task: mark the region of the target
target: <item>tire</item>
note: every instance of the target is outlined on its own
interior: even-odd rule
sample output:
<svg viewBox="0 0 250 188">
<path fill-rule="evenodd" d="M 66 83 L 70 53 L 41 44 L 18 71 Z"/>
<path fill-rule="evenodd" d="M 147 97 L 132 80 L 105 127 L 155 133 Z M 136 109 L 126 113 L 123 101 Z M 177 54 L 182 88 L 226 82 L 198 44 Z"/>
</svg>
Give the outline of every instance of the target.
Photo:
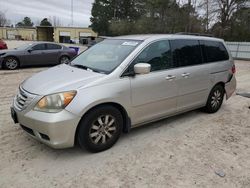
<svg viewBox="0 0 250 188">
<path fill-rule="evenodd" d="M 204 108 L 204 111 L 208 113 L 213 113 L 217 112 L 220 108 L 223 102 L 225 91 L 222 85 L 216 85 L 211 91 L 208 98 L 206 105 Z"/>
<path fill-rule="evenodd" d="M 70 62 L 70 58 L 67 56 L 61 56 L 59 62 L 61 64 L 68 64 Z"/>
<path fill-rule="evenodd" d="M 19 62 L 17 58 L 13 57 L 7 57 L 5 58 L 4 59 L 4 68 L 8 69 L 9 70 L 14 70 L 18 68 L 19 68 Z"/>
<path fill-rule="evenodd" d="M 77 139 L 78 143 L 82 149 L 86 149 L 89 151 L 94 153 L 99 152 L 106 150 L 110 148 L 116 143 L 120 136 L 123 125 L 123 118 L 119 110 L 112 106 L 107 105 L 103 105 L 92 110 L 85 115 L 80 122 L 79 125 L 77 133 Z"/>
</svg>

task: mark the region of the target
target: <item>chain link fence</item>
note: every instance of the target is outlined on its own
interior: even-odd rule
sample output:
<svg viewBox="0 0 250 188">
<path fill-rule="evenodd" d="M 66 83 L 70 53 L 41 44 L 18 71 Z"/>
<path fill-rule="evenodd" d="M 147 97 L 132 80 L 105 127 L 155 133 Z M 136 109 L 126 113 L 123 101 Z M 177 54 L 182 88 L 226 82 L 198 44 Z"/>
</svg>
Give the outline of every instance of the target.
<svg viewBox="0 0 250 188">
<path fill-rule="evenodd" d="M 229 49 L 234 59 L 241 59 L 250 60 L 250 42 L 226 42 L 227 46 Z"/>
</svg>

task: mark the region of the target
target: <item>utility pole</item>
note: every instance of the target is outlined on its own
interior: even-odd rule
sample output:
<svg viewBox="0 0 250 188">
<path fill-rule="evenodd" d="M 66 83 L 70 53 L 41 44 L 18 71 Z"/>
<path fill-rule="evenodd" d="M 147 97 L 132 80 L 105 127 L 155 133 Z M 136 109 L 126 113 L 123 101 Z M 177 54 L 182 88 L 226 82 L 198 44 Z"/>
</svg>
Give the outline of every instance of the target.
<svg viewBox="0 0 250 188">
<path fill-rule="evenodd" d="M 116 1 L 114 1 L 114 9 L 113 18 L 115 21 L 116 17 Z"/>
<path fill-rule="evenodd" d="M 206 32 L 208 32 L 209 26 L 209 0 L 206 0 Z"/>
<path fill-rule="evenodd" d="M 73 10 L 74 12 L 73 7 L 73 0 L 71 0 L 71 24 L 72 28 L 74 23 L 73 22 Z"/>
<path fill-rule="evenodd" d="M 192 6 L 191 8 L 192 4 L 191 6 L 191 0 L 188 0 L 188 24 L 187 25 L 186 32 L 191 32 L 191 12 Z"/>
</svg>

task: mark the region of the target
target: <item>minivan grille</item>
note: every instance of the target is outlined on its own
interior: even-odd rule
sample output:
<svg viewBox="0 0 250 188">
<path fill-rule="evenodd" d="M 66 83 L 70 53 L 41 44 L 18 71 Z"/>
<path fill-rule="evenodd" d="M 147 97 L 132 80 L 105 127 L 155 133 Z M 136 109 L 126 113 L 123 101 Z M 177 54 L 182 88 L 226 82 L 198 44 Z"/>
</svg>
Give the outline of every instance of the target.
<svg viewBox="0 0 250 188">
<path fill-rule="evenodd" d="M 20 87 L 18 93 L 15 98 L 14 100 L 15 106 L 19 111 L 20 109 L 20 111 L 25 109 L 30 103 L 33 99 L 34 99 L 35 95 L 29 93 Z"/>
</svg>

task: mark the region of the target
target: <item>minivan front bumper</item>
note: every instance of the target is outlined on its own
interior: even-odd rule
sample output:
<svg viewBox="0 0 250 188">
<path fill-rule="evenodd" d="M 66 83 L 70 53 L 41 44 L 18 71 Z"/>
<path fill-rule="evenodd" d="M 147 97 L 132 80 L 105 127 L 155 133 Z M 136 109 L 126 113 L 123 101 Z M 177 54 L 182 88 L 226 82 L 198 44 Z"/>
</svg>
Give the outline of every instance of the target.
<svg viewBox="0 0 250 188">
<path fill-rule="evenodd" d="M 54 148 L 66 148 L 74 146 L 75 138 L 75 132 L 80 118 L 66 110 L 62 110 L 61 112 L 57 113 L 48 113 L 40 112 L 32 110 L 25 113 L 21 111 L 19 111 L 12 107 L 12 118 L 16 120 L 21 126 L 29 135 L 43 143 L 44 143 Z"/>
</svg>

